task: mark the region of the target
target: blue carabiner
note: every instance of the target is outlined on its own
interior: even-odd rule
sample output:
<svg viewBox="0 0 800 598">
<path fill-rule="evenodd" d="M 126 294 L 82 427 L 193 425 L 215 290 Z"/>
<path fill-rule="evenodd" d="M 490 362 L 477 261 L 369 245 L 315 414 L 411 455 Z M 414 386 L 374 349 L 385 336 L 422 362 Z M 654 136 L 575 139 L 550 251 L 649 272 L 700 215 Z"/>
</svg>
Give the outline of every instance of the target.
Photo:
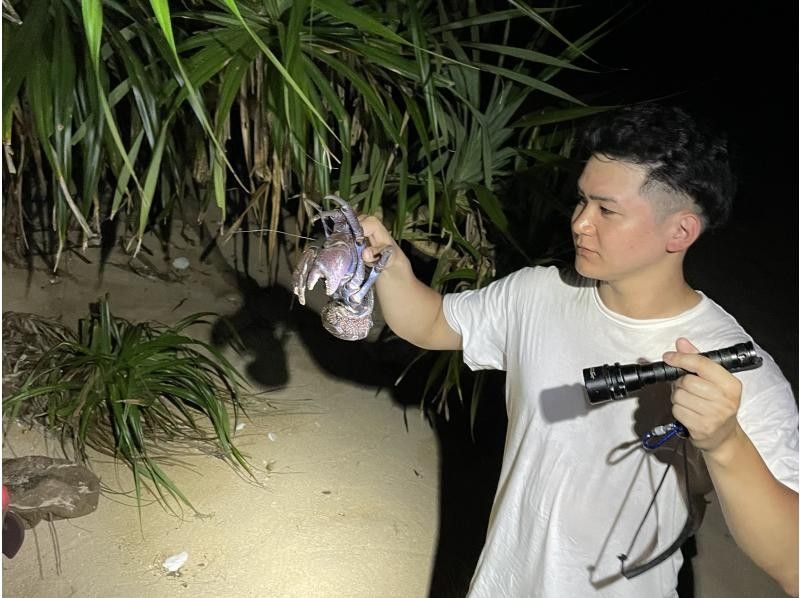
<svg viewBox="0 0 800 598">
<path fill-rule="evenodd" d="M 647 450 L 655 450 L 672 438 L 676 436 L 683 438 L 689 437 L 688 430 L 678 421 L 671 422 L 673 423 L 658 426 L 643 436 L 642 443 L 643 448 Z"/>
</svg>

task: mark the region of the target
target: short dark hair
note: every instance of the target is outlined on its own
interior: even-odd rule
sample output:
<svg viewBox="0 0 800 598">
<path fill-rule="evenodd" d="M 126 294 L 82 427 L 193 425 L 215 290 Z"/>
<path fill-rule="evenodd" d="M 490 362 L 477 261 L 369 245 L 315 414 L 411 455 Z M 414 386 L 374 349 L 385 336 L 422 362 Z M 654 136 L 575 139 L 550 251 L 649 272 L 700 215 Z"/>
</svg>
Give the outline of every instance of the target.
<svg viewBox="0 0 800 598">
<path fill-rule="evenodd" d="M 648 169 L 647 183 L 659 183 L 672 191 L 689 196 L 700 209 L 706 231 L 723 225 L 729 216 L 736 189 L 736 181 L 731 168 L 726 137 L 677 107 L 649 103 L 627 106 L 595 116 L 583 130 L 582 145 L 589 156 L 597 154 L 643 166 Z"/>
</svg>

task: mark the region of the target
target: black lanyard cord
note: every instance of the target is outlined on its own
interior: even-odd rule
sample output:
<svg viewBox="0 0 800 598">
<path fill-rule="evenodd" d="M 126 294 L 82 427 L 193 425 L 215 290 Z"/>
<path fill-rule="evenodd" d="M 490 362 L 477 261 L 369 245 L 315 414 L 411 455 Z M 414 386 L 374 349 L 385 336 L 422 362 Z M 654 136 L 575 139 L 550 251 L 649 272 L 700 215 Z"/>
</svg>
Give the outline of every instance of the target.
<svg viewBox="0 0 800 598">
<path fill-rule="evenodd" d="M 627 579 L 631 579 L 645 572 L 661 563 L 675 553 L 692 534 L 695 524 L 695 515 L 690 496 L 688 458 L 688 450 L 685 439 L 674 447 L 672 457 L 667 465 L 645 513 L 632 539 L 627 553 L 620 554 L 618 558 L 621 562 L 621 573 Z M 634 567 L 626 568 L 627 554 L 631 552 L 650 511 L 653 507 L 657 496 L 671 467 L 680 446 L 683 448 L 684 474 L 688 511 L 686 521 L 679 535 L 674 542 L 667 547 L 664 551 L 649 561 Z"/>
</svg>

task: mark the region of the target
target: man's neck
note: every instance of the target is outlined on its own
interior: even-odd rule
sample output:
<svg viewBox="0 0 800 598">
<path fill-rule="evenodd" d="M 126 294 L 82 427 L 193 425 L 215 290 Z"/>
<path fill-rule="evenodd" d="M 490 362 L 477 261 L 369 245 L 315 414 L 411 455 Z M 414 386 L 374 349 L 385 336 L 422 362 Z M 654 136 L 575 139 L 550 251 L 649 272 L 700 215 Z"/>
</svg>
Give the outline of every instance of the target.
<svg viewBox="0 0 800 598">
<path fill-rule="evenodd" d="M 680 314 L 697 305 L 702 297 L 688 285 L 681 273 L 672 277 L 662 278 L 657 281 L 649 280 L 601 281 L 598 289 L 600 297 L 606 307 L 618 314 L 636 319 L 654 319 L 672 317 Z"/>
</svg>

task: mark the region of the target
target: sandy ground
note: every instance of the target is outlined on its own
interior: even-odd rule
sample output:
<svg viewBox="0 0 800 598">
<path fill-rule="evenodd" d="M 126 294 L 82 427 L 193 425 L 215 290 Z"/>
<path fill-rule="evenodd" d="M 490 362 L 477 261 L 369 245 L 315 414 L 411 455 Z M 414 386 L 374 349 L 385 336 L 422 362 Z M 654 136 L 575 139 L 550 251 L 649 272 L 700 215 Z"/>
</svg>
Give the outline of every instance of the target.
<svg viewBox="0 0 800 598">
<path fill-rule="evenodd" d="M 235 439 L 258 471 L 258 484 L 247 483 L 220 461 L 206 455 L 184 460 L 188 468 L 169 468 L 169 473 L 204 517 L 194 517 L 191 511 L 176 519 L 154 503 L 143 508 L 141 529 L 131 499 L 105 494 L 93 515 L 54 523 L 59 547 L 55 549 L 46 523 L 29 532 L 17 557 L 3 560 L 3 595 L 23 597 L 125 597 L 190 595 L 195 597 L 330 596 L 427 596 L 437 532 L 438 456 L 434 433 L 417 409 L 405 409 L 376 387 L 356 385 L 321 370 L 296 334 L 284 329 L 276 359 L 286 363 L 283 387 L 263 395 Z M 191 313 L 208 310 L 231 316 L 240 311 L 242 298 L 211 266 L 199 264 L 199 246 L 172 247 L 173 256 L 185 255 L 193 264 L 176 283 L 149 279 L 112 265 L 107 267 L 101 283 L 97 282 L 98 249 L 86 252 L 90 265 L 70 253 L 59 278 L 39 269 L 28 281 L 25 271 L 4 268 L 3 309 L 59 317 L 72 326 L 101 294 L 109 291 L 112 312 L 127 319 L 172 322 Z M 41 434 L 12 425 L 4 441 L 4 455 L 58 454 L 52 442 L 47 446 Z M 101 458 L 93 467 L 104 483 L 122 491 L 132 489 L 127 470 Z M 241 372 L 270 358 L 250 351 L 242 356 L 227 352 Z M 161 566 L 166 557 L 185 551 L 190 556 L 178 575 L 169 575 Z M 151 257 L 153 265 L 167 272 L 170 264 Z M 124 256 L 115 251 L 110 261 L 125 264 Z M 256 389 L 270 388 L 249 376 Z"/>
<path fill-rule="evenodd" d="M 131 272 L 121 251 L 113 250 L 102 276 L 98 277 L 99 249 L 89 249 L 84 255 L 91 263 L 69 253 L 57 278 L 40 266 L 32 272 L 5 267 L 3 271 L 3 309 L 61 318 L 73 327 L 91 303 L 108 291 L 113 313 L 128 319 L 173 322 L 191 313 L 210 310 L 229 317 L 243 335 L 248 352 L 228 355 L 258 391 L 268 388 L 235 438 L 258 471 L 258 484 L 245 482 L 222 462 L 206 455 L 184 459 L 187 467 L 167 470 L 204 516 L 173 517 L 155 503 L 143 508 L 141 526 L 131 499 L 106 492 L 93 515 L 54 522 L 55 537 L 45 523 L 31 530 L 15 559 L 3 558 L 3 597 L 233 597 L 461 597 L 480 548 L 496 474 L 503 429 L 490 428 L 474 446 L 462 430 L 432 426 L 411 401 L 401 401 L 384 383 L 388 378 L 380 363 L 369 360 L 369 343 L 345 343 L 325 335 L 314 312 L 291 305 L 286 291 L 269 293 L 239 284 L 216 265 L 201 262 L 202 244 L 175 240 L 168 259 L 157 251 L 158 243 L 151 239 L 149 261 L 160 272 L 170 272 L 171 258 L 188 257 L 191 265 L 172 282 Z M 698 538 L 699 555 L 695 560 L 696 597 L 702 598 L 783 596 L 782 592 L 737 549 L 724 526 L 716 501 L 711 503 Z M 61 454 L 37 432 L 11 425 L 3 443 L 3 457 L 31 454 Z M 127 470 L 99 458 L 93 468 L 107 486 L 124 492 L 132 489 Z M 177 576 L 162 568 L 165 558 L 185 551 L 189 557 Z"/>
</svg>

